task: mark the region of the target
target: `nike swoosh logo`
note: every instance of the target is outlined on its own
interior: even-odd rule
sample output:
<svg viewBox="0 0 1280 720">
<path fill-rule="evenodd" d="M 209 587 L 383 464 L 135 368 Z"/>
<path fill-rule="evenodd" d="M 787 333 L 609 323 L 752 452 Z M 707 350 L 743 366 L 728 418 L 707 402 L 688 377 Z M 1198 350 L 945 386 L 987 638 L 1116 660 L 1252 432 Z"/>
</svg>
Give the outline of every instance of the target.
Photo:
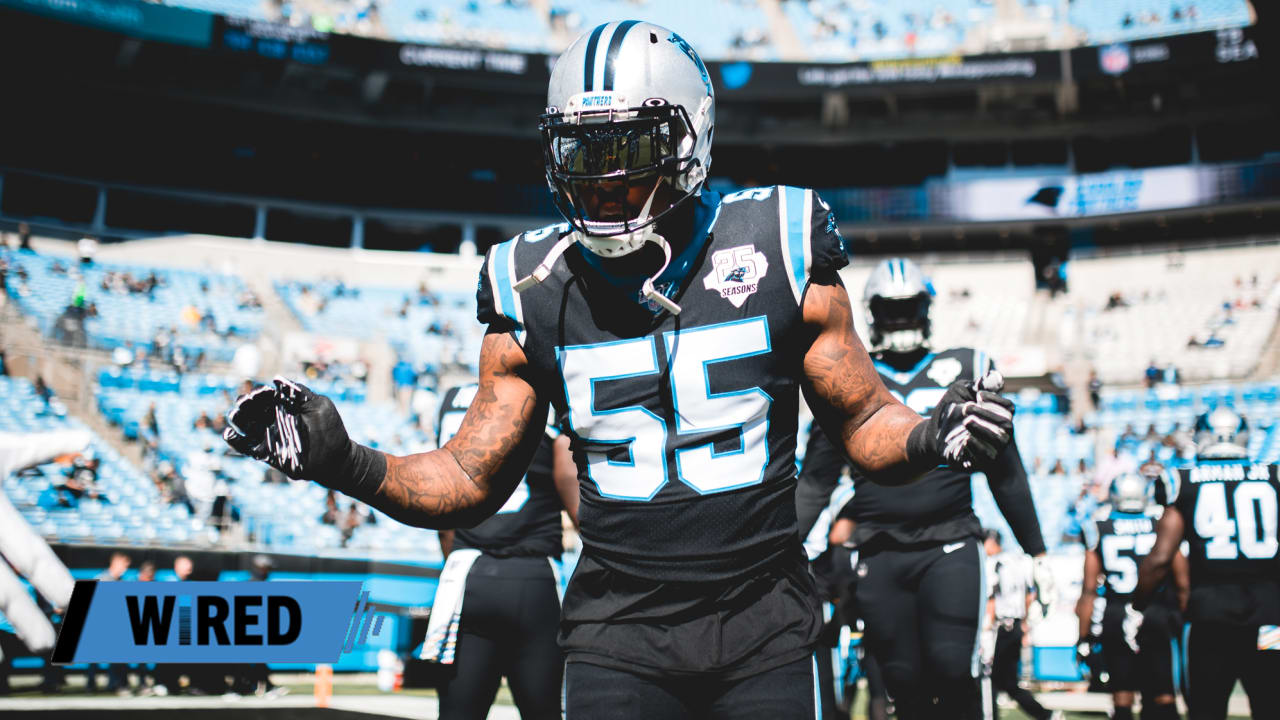
<svg viewBox="0 0 1280 720">
<path fill-rule="evenodd" d="M 942 551 L 947 554 L 951 553 L 959 549 L 965 545 L 963 541 L 955 543 L 950 544 L 942 546 Z"/>
</svg>

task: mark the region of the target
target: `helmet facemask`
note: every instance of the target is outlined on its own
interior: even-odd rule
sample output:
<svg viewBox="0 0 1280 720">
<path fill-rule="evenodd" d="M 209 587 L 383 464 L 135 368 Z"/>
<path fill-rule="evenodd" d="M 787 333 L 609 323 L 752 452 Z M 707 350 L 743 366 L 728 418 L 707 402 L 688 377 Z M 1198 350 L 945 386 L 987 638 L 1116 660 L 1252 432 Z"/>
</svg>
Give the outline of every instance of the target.
<svg viewBox="0 0 1280 720">
<path fill-rule="evenodd" d="M 621 106 L 621 98 L 602 96 L 615 104 L 602 110 L 552 111 L 542 117 L 540 124 L 548 179 L 558 209 L 579 235 L 578 239 L 588 250 L 603 257 L 617 257 L 632 253 L 652 239 L 651 226 L 693 194 L 696 188 L 689 186 L 688 177 L 697 165 L 693 151 L 698 139 L 685 109 L 655 98 L 638 107 Z M 585 94 L 572 100 L 585 102 L 601 96 Z"/>
<path fill-rule="evenodd" d="M 1219 408 L 1202 415 L 1197 420 L 1195 431 L 1195 441 L 1197 449 L 1197 457 L 1205 459 L 1242 459 L 1248 457 L 1249 427 L 1244 418 L 1228 408 Z"/>
<path fill-rule="evenodd" d="M 1127 474 L 1115 478 L 1112 482 L 1109 491 L 1109 501 L 1114 509 L 1127 513 L 1140 513 L 1145 511 L 1151 500 L 1151 484 L 1149 480 L 1138 474 Z"/>
<path fill-rule="evenodd" d="M 902 298 L 892 298 L 875 295 L 870 298 L 867 309 L 873 347 L 880 350 L 903 354 L 917 351 L 927 345 L 930 328 L 929 311 L 932 298 L 923 292 L 913 296 Z"/>
</svg>

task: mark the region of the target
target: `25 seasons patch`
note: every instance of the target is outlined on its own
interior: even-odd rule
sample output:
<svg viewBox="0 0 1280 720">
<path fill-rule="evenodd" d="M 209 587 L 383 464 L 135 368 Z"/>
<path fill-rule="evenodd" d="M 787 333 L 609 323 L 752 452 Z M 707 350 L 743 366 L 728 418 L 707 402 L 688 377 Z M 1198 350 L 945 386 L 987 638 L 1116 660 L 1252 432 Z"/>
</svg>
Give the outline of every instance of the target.
<svg viewBox="0 0 1280 720">
<path fill-rule="evenodd" d="M 745 245 L 716 251 L 712 256 L 712 269 L 703 279 L 704 288 L 717 291 L 721 297 L 728 300 L 737 308 L 742 307 L 748 297 L 756 292 L 760 281 L 767 274 L 768 264 L 766 256 L 762 253 L 757 251 L 754 245 Z"/>
</svg>

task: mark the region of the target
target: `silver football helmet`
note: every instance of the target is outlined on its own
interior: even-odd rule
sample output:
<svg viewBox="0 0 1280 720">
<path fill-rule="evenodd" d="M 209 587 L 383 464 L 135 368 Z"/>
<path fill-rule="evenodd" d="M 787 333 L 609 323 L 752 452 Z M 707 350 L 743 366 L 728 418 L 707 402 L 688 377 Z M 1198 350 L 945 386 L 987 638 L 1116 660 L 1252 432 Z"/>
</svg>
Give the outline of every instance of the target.
<svg viewBox="0 0 1280 720">
<path fill-rule="evenodd" d="M 865 286 L 863 298 L 872 349 L 898 353 L 908 353 L 927 347 L 930 334 L 930 309 L 933 293 L 922 272 L 913 261 L 903 258 L 890 258 L 879 263 L 872 272 Z"/>
<path fill-rule="evenodd" d="M 1130 513 L 1143 513 L 1153 500 L 1152 485 L 1150 480 L 1137 473 L 1122 473 L 1111 481 L 1109 489 L 1109 501 L 1113 508 L 1121 512 Z"/>
<path fill-rule="evenodd" d="M 580 36 L 556 61 L 549 84 L 546 114 L 540 119 L 547 178 L 556 206 L 574 230 L 575 240 L 597 256 L 614 257 L 630 254 L 650 242 L 667 245 L 652 229 L 656 221 L 699 191 L 709 171 L 714 119 L 714 92 L 707 69 L 695 51 L 678 34 L 652 23 L 631 20 L 605 23 Z"/>
<path fill-rule="evenodd" d="M 1248 457 L 1249 427 L 1244 418 L 1228 407 L 1220 407 L 1198 416 L 1195 427 L 1196 457 L 1206 459 L 1239 459 Z"/>
</svg>

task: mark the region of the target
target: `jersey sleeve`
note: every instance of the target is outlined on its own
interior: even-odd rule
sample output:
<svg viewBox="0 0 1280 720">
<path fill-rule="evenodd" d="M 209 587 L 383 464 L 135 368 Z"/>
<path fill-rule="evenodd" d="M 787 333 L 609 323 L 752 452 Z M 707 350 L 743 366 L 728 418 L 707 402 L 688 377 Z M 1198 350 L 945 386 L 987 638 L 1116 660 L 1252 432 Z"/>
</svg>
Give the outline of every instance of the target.
<svg viewBox="0 0 1280 720">
<path fill-rule="evenodd" d="M 1100 533 L 1096 518 L 1091 516 L 1083 522 L 1081 528 L 1085 546 L 1087 550 L 1093 551 L 1097 551 L 1100 541 Z"/>
<path fill-rule="evenodd" d="M 513 333 L 519 343 L 523 344 L 524 329 L 521 297 L 514 287 L 518 278 L 515 266 L 515 249 L 518 237 L 490 247 L 480 271 L 477 293 L 477 319 L 492 331 Z"/>
<path fill-rule="evenodd" d="M 1154 479 L 1154 501 L 1161 506 L 1175 505 L 1181 493 L 1182 477 L 1182 469 L 1166 468 Z"/>
<path fill-rule="evenodd" d="M 818 276 L 829 275 L 848 265 L 849 261 L 845 244 L 833 212 L 815 191 L 808 190 L 811 200 L 810 229 L 810 239 L 812 258 L 811 275 Z"/>
<path fill-rule="evenodd" d="M 801 301 L 811 279 L 825 279 L 829 285 L 838 270 L 849 263 L 833 213 L 813 190 L 782 185 L 778 201 L 779 223 L 782 241 L 782 256 L 788 281 L 797 303 Z"/>
</svg>

